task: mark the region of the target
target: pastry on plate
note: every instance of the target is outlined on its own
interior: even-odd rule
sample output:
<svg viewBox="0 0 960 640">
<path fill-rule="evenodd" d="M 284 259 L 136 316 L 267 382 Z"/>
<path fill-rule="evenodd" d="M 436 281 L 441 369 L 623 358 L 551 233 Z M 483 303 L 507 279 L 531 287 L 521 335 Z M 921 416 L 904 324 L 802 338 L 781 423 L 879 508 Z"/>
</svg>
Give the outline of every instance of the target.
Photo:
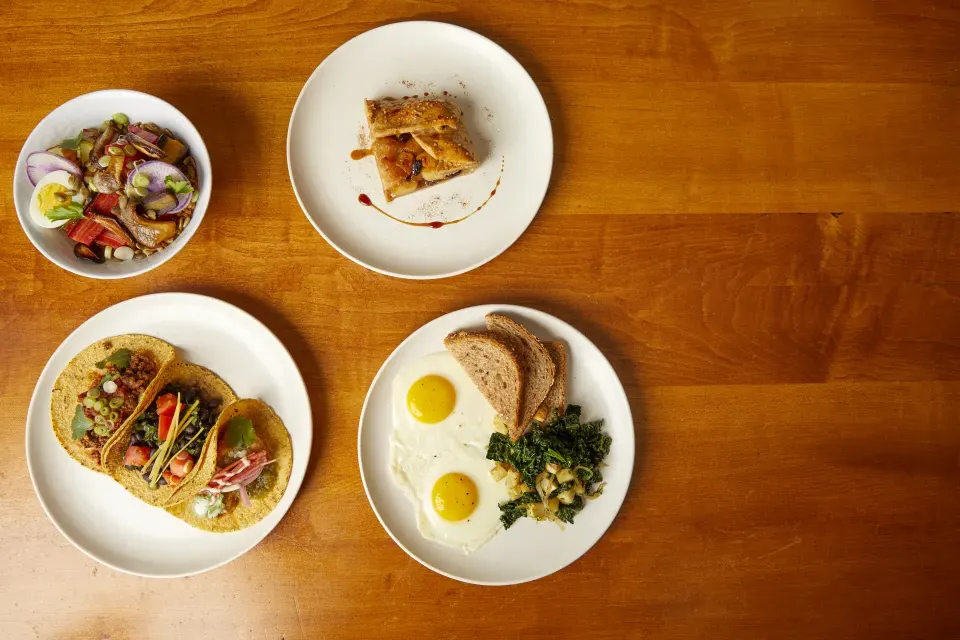
<svg viewBox="0 0 960 640">
<path fill-rule="evenodd" d="M 425 99 L 392 100 L 365 100 L 365 108 L 370 134 L 373 139 L 370 151 L 375 158 L 385 197 L 388 202 L 396 198 L 473 171 L 480 166 L 459 117 L 459 111 L 455 105 L 447 100 Z"/>
</svg>

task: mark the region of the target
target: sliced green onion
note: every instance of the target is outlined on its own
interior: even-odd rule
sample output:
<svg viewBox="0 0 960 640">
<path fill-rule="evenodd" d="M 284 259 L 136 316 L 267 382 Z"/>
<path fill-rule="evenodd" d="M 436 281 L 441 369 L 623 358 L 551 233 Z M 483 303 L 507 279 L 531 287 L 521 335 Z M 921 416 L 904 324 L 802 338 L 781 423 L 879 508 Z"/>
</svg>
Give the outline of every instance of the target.
<svg viewBox="0 0 960 640">
<path fill-rule="evenodd" d="M 136 187 L 135 190 L 137 195 L 142 198 L 147 196 L 150 192 L 144 187 Z"/>
<path fill-rule="evenodd" d="M 95 434 L 101 436 L 110 436 L 110 431 L 106 425 L 95 425 L 94 430 Z"/>
<path fill-rule="evenodd" d="M 123 397 L 114 397 L 109 399 L 109 407 L 113 409 L 118 408 L 123 405 L 124 401 Z"/>
<path fill-rule="evenodd" d="M 198 191 L 194 191 L 191 196 L 191 203 L 196 203 L 199 197 L 199 193 Z"/>
<path fill-rule="evenodd" d="M 107 154 L 114 156 L 119 156 L 124 155 L 124 149 L 120 147 L 115 146 L 107 147 Z"/>
<path fill-rule="evenodd" d="M 111 159 L 109 155 L 104 155 L 99 158 L 98 163 L 101 168 L 105 168 L 110 165 Z"/>
<path fill-rule="evenodd" d="M 98 387 L 94 387 L 87 392 L 86 396 L 95 400 L 100 397 L 101 393 L 100 389 Z"/>
<path fill-rule="evenodd" d="M 133 176 L 132 183 L 135 187 L 144 188 L 148 187 L 150 183 L 150 179 L 145 175 L 138 173 Z"/>
<path fill-rule="evenodd" d="M 117 411 L 110 411 L 107 417 L 109 421 L 113 421 L 114 422 L 118 419 L 119 415 Z"/>
<path fill-rule="evenodd" d="M 83 399 L 82 403 L 84 407 L 89 408 L 93 408 L 95 401 L 94 399 L 88 397 Z"/>
<path fill-rule="evenodd" d="M 110 408 L 105 406 L 100 409 L 99 410 L 100 415 L 104 417 L 105 419 L 110 413 Z"/>
<path fill-rule="evenodd" d="M 94 409 L 99 412 L 100 411 L 106 406 L 103 400 L 95 400 L 94 405 Z"/>
<path fill-rule="evenodd" d="M 126 114 L 120 113 L 115 113 L 112 117 L 112 121 L 121 126 L 125 126 L 129 124 L 129 120 Z"/>
</svg>

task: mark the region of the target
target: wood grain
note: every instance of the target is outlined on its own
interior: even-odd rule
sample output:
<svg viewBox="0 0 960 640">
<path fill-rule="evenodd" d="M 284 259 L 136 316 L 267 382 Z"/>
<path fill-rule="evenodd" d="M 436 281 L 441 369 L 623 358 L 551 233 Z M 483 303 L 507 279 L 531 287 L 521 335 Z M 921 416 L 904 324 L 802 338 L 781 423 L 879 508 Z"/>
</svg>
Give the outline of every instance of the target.
<svg viewBox="0 0 960 640">
<path fill-rule="evenodd" d="M 624 3 L 607 0 L 532 3 L 182 2 L 69 7 L 40 1 L 0 5 L 0 49 L 4 61 L 0 101 L 0 182 L 9 185 L 22 142 L 44 114 L 74 95 L 116 85 L 148 91 L 174 103 L 192 119 L 207 141 L 217 173 L 217 190 L 198 234 L 175 259 L 139 279 L 110 283 L 88 281 L 59 270 L 34 250 L 14 220 L 10 191 L 0 194 L 6 223 L 0 227 L 0 323 L 5 367 L 0 367 L 0 440 L 9 454 L 0 469 L 0 636 L 15 638 L 168 638 L 180 635 L 265 639 L 437 637 L 752 638 L 943 638 L 960 636 L 960 427 L 960 233 L 956 151 L 960 143 L 960 7 L 945 0 L 850 0 Z M 261 318 L 291 350 L 311 391 L 316 444 L 305 484 L 290 513 L 258 548 L 225 568 L 174 583 L 118 575 L 86 558 L 59 535 L 33 496 L 22 451 L 26 408 L 37 377 L 54 348 L 84 319 L 120 300 L 157 291 L 192 291 L 224 298 Z M 531 305 L 570 321 L 604 349 L 624 383 L 637 419 L 638 459 L 632 491 L 611 531 L 582 559 L 551 578 L 516 588 L 479 588 L 437 577 L 406 556 L 381 529 L 363 495 L 356 463 L 356 424 L 367 387 L 387 354 L 414 329 L 444 312 L 489 301 Z M 290 110 L 306 77 L 341 42 L 380 23 L 409 18 L 452 21 L 494 38 L 521 61 L 541 87 L 553 120 L 557 149 L 552 187 L 534 224 L 510 251 L 473 273 L 439 282 L 402 282 L 362 270 L 327 246 L 303 217 L 290 190 L 283 149 Z M 118 67 L 105 55 L 127 41 L 151 43 L 150 52 Z"/>
</svg>

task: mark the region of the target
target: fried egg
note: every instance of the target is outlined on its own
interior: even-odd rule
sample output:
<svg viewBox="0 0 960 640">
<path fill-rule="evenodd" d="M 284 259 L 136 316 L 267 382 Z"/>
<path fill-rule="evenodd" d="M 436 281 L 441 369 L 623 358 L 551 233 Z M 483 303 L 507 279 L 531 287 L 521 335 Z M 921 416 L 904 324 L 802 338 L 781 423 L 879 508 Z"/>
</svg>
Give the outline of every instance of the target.
<svg viewBox="0 0 960 640">
<path fill-rule="evenodd" d="M 45 228 L 57 228 L 67 223 L 69 219 L 51 220 L 45 216 L 46 212 L 65 205 L 71 202 L 83 205 L 86 200 L 85 190 L 79 178 L 64 170 L 57 170 L 49 173 L 39 180 L 31 197 L 29 210 L 31 218 L 38 226 Z"/>
<path fill-rule="evenodd" d="M 501 529 L 499 503 L 508 499 L 505 485 L 494 481 L 490 475 L 494 463 L 486 459 L 486 447 L 493 429 L 495 411 L 448 352 L 441 352 L 425 356 L 404 366 L 394 379 L 392 384 L 393 426 L 391 441 L 391 474 L 395 483 L 401 488 L 414 504 L 419 532 L 425 539 L 461 549 L 465 553 L 473 552 L 488 541 Z"/>
</svg>

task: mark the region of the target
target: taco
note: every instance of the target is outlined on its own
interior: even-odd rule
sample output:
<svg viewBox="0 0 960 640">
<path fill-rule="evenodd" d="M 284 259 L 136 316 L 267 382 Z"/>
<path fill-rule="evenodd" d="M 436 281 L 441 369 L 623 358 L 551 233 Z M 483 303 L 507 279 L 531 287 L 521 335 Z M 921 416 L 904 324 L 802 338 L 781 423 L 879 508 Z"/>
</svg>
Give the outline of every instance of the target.
<svg viewBox="0 0 960 640">
<path fill-rule="evenodd" d="M 169 512 L 196 528 L 213 532 L 237 531 L 253 525 L 268 515 L 280 501 L 289 482 L 293 461 L 292 442 L 284 424 L 268 405 L 258 400 L 243 399 L 226 408 L 217 422 L 217 440 L 208 446 L 198 474 L 188 483 L 183 484 L 167 508 Z"/>
<path fill-rule="evenodd" d="M 131 493 L 151 505 L 164 506 L 174 494 L 181 483 L 189 481 L 199 470 L 198 463 L 216 432 L 214 427 L 222 409 L 236 400 L 236 396 L 227 383 L 206 368 L 197 365 L 177 362 L 166 368 L 157 383 L 154 396 L 146 403 L 142 411 L 129 422 L 109 445 L 104 455 L 104 469 Z"/>
<path fill-rule="evenodd" d="M 161 373 L 175 358 L 175 348 L 165 341 L 148 336 L 131 334 L 102 339 L 90 345 L 77 354 L 61 372 L 55 382 L 51 396 L 51 420 L 56 437 L 71 457 L 90 469 L 103 471 L 101 463 L 104 451 L 110 441 L 141 409 L 152 396 L 153 388 Z"/>
</svg>

